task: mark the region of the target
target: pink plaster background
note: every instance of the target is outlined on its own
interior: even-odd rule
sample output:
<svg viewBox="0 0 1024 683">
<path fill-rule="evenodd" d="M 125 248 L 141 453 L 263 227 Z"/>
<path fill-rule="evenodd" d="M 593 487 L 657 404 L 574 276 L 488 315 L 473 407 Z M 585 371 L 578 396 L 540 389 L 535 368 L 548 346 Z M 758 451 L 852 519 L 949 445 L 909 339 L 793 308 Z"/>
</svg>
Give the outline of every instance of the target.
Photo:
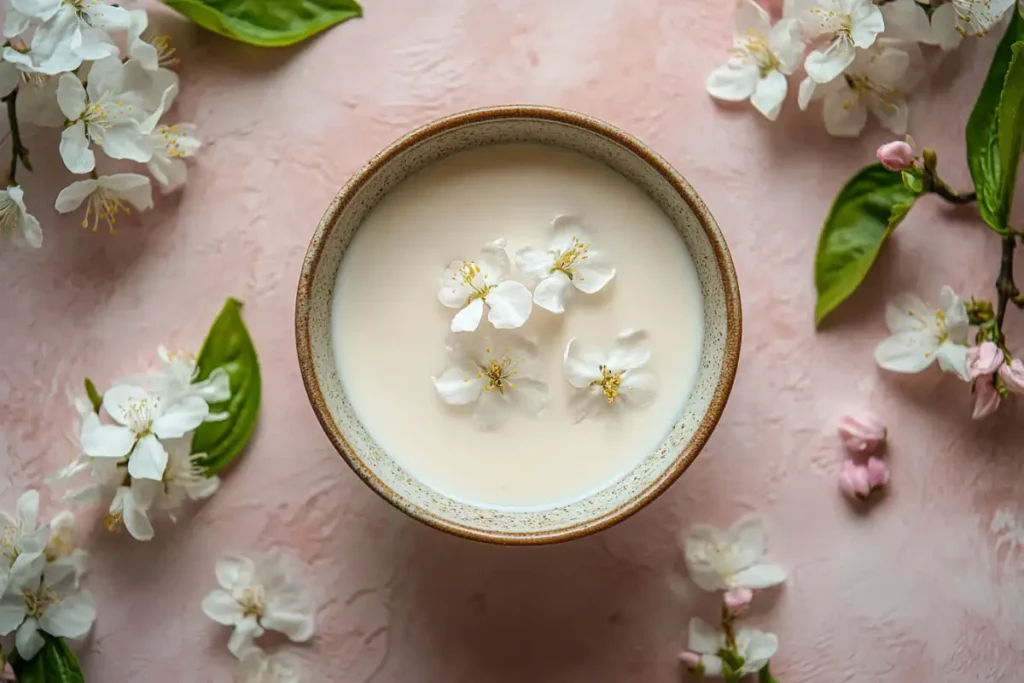
<svg viewBox="0 0 1024 683">
<path fill-rule="evenodd" d="M 228 475 L 219 493 L 176 526 L 162 525 L 153 544 L 93 531 L 94 568 L 88 583 L 98 597 L 99 619 L 81 657 L 89 681 L 166 683 L 228 681 L 234 664 L 225 647 L 228 632 L 202 615 L 199 600 L 214 586 L 213 561 L 228 551 L 251 553 L 285 543 L 311 563 L 319 604 L 317 637 L 309 647 L 290 648 L 308 663 L 314 681 L 433 683 L 653 683 L 679 680 L 676 658 L 690 615 L 714 619 L 714 601 L 703 596 L 675 599 L 664 577 L 681 566 L 676 535 L 691 522 L 726 523 L 756 509 L 770 524 L 769 552 L 793 573 L 783 592 L 760 603 L 750 622 L 779 633 L 782 645 L 773 667 L 781 683 L 1019 680 L 1024 666 L 1024 458 L 1019 406 L 1008 406 L 986 424 L 971 423 L 969 394 L 961 383 L 936 371 L 911 379 L 880 374 L 871 351 L 883 334 L 882 298 L 908 287 L 933 300 L 947 282 L 966 295 L 990 296 L 999 257 L 998 243 L 971 214 L 925 198 L 900 230 L 865 289 L 817 335 L 812 327 L 812 260 L 819 226 L 836 191 L 887 136 L 873 125 L 858 142 L 828 139 L 815 112 L 800 115 L 792 98 L 780 122 L 771 125 L 747 107 L 717 107 L 705 94 L 702 81 L 729 46 L 731 2 L 698 0 L 371 0 L 365 16 L 294 49 L 258 50 L 208 34 L 164 11 L 157 20 L 174 36 L 183 61 L 179 119 L 197 123 L 207 142 L 183 193 L 122 224 L 118 236 L 89 233 L 46 207 L 70 178 L 59 163 L 55 133 L 32 131 L 27 139 L 37 171 L 23 180 L 30 207 L 44 223 L 43 249 L 0 254 L 0 452 L 5 506 L 72 456 L 73 412 L 67 399 L 87 373 L 101 384 L 142 366 L 159 343 L 196 349 L 226 296 L 240 297 L 263 364 L 265 393 L 261 421 L 247 457 Z M 514 101 L 575 108 L 615 123 L 649 143 L 679 169 L 702 194 L 728 238 L 742 285 L 745 331 L 740 374 L 724 419 L 695 466 L 657 502 L 613 530 L 565 545 L 535 548 L 490 547 L 452 538 L 412 522 L 371 493 L 344 465 L 316 424 L 300 382 L 293 339 L 294 286 L 310 234 L 334 193 L 371 154 L 416 125 L 465 108 Z M 996 42 L 968 43 L 913 99 L 912 134 L 939 149 L 948 180 L 968 186 L 962 130 Z M 889 417 L 894 484 L 888 498 L 866 515 L 852 510 L 834 489 L 841 456 L 831 426 L 846 406 L 867 403 Z"/>
</svg>

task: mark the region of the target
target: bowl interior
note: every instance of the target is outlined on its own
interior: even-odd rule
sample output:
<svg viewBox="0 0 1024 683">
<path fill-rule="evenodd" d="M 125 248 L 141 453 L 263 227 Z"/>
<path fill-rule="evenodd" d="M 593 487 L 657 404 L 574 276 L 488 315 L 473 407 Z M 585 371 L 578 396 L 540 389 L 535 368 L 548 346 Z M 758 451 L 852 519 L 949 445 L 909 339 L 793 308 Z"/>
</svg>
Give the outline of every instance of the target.
<svg viewBox="0 0 1024 683">
<path fill-rule="evenodd" d="M 738 359 L 740 328 L 739 297 L 731 259 L 713 218 L 685 180 L 639 142 L 608 125 L 585 116 L 559 110 L 530 107 L 507 107 L 463 113 L 434 123 L 407 136 L 378 155 L 348 183 L 328 209 L 310 245 L 299 284 L 296 321 L 301 371 L 314 408 L 330 439 L 360 477 L 385 498 L 410 515 L 443 530 L 481 540 L 512 543 L 540 543 L 567 539 L 602 528 L 630 514 L 658 495 L 692 462 L 715 426 L 731 387 Z M 331 303 L 336 275 L 351 238 L 369 212 L 387 192 L 410 175 L 438 159 L 473 147 L 524 142 L 544 144 L 573 150 L 605 164 L 644 190 L 667 214 L 678 229 L 694 261 L 702 289 L 705 321 L 702 358 L 695 388 L 685 408 L 663 441 L 623 478 L 587 498 L 552 509 L 521 511 L 480 508 L 454 500 L 416 481 L 373 441 L 354 413 L 338 375 L 331 340 Z"/>
</svg>

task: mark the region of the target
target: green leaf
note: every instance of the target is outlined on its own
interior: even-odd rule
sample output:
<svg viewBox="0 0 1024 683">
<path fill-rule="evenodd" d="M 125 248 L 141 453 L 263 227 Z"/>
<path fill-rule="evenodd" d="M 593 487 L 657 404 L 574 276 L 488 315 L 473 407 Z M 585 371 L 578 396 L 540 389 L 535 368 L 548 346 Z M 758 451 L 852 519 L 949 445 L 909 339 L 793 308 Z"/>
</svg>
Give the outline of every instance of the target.
<svg viewBox="0 0 1024 683">
<path fill-rule="evenodd" d="M 1006 76 L 999 107 L 997 131 L 1000 165 L 1002 173 L 999 195 L 1004 206 L 1007 220 L 1003 227 L 1008 228 L 1021 153 L 1024 146 L 1024 39 L 1011 46 L 1012 57 Z"/>
<path fill-rule="evenodd" d="M 774 678 L 770 671 L 770 664 L 766 664 L 758 673 L 758 683 L 778 683 L 777 679 Z"/>
<path fill-rule="evenodd" d="M 163 0 L 168 6 L 184 15 L 202 27 L 226 37 L 246 43 L 264 47 L 282 47 L 300 42 L 330 27 L 350 19 L 362 16 L 362 8 L 356 0 Z"/>
<path fill-rule="evenodd" d="M 9 661 L 15 673 L 18 683 L 84 683 L 84 678 L 78 660 L 62 639 L 43 633 L 44 641 L 43 647 L 35 657 L 27 661 L 23 660 L 14 652 Z"/>
<path fill-rule="evenodd" d="M 923 174 L 920 168 L 914 168 L 902 171 L 902 179 L 906 187 L 915 193 L 919 194 L 924 190 Z"/>
<path fill-rule="evenodd" d="M 94 412 L 99 413 L 102 403 L 102 397 L 96 389 L 94 384 L 89 378 L 85 378 L 84 383 L 86 394 L 94 410 Z"/>
<path fill-rule="evenodd" d="M 241 316 L 241 301 L 229 299 L 211 328 L 197 359 L 197 381 L 207 379 L 215 369 L 222 368 L 228 373 L 231 395 L 226 402 L 210 405 L 211 413 L 224 412 L 228 414 L 227 420 L 205 422 L 194 432 L 191 453 L 205 453 L 206 457 L 198 461 L 206 468 L 208 475 L 217 474 L 240 454 L 251 437 L 259 409 L 261 394 L 261 377 L 257 354 Z"/>
<path fill-rule="evenodd" d="M 996 50 L 987 76 L 966 127 L 967 158 L 975 188 L 979 212 L 988 225 L 999 232 L 1006 232 L 1017 162 L 1020 154 L 1019 143 L 1015 155 L 1010 148 L 1012 140 L 1000 145 L 1000 114 L 1005 87 L 1010 86 L 1011 92 L 1021 87 L 1021 83 L 1009 83 L 1010 68 L 1014 58 L 1013 45 L 1024 39 L 1024 21 L 1019 10 L 1015 10 L 1003 38 Z M 1003 127 L 1015 125 L 1004 120 Z M 1006 170 L 1012 165 L 1014 169 L 1008 175 Z M 1003 157 L 1005 147 L 1008 156 Z"/>
<path fill-rule="evenodd" d="M 817 294 L 814 323 L 819 326 L 823 319 L 851 295 L 864 280 L 885 241 L 910 210 L 919 194 L 907 186 L 901 174 L 888 171 L 880 164 L 874 164 L 863 169 L 848 182 L 836 197 L 819 239 L 815 261 L 815 283 Z"/>
</svg>

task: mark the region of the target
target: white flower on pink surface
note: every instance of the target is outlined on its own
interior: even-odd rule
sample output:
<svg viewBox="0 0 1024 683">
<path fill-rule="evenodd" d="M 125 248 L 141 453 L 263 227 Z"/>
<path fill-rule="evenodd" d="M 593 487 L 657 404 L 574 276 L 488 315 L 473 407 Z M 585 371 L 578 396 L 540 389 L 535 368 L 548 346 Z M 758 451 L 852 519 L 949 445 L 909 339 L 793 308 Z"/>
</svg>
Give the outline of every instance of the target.
<svg viewBox="0 0 1024 683">
<path fill-rule="evenodd" d="M 699 618 L 692 618 L 689 625 L 688 652 L 680 656 L 689 666 L 693 659 L 692 654 L 700 655 L 698 665 L 691 667 L 702 671 L 705 675 L 718 676 L 723 675 L 723 661 L 719 653 L 731 650 L 724 633 Z M 775 634 L 754 629 L 738 628 L 735 632 L 735 647 L 733 654 L 743 661 L 741 669 L 736 672 L 737 678 L 761 671 L 778 650 L 779 642 Z"/>
<path fill-rule="evenodd" d="M 66 2 L 62 0 L 18 0 L 16 4 L 8 3 L 4 11 L 15 9 L 15 13 L 5 18 L 4 33 L 8 38 L 25 33 L 35 22 L 40 22 L 36 28 L 28 52 L 22 52 L 9 47 L 4 49 L 3 60 L 25 66 L 30 70 L 49 75 L 74 71 L 85 62 L 118 55 L 119 51 L 106 31 L 126 29 L 130 22 L 127 10 L 102 2 L 91 0 L 87 2 Z"/>
<path fill-rule="evenodd" d="M 885 27 L 881 10 L 869 0 L 794 0 L 787 4 L 787 15 L 798 20 L 805 36 L 815 41 L 823 40 L 827 42 L 827 48 L 815 50 L 808 54 L 804 64 L 808 76 L 816 82 L 823 84 L 832 81 L 845 72 L 854 62 L 857 48 L 871 47 Z"/>
<path fill-rule="evenodd" d="M 483 428 L 488 429 L 496 427 L 503 423 L 513 409 L 532 415 L 540 414 L 547 405 L 548 387 L 539 377 L 537 346 L 514 333 L 492 338 L 485 335 L 453 335 L 448 344 L 450 364 L 439 376 L 432 378 L 438 395 L 444 403 L 456 406 L 474 406 L 474 417 Z"/>
<path fill-rule="evenodd" d="M 269 654 L 255 647 L 244 654 L 241 658 L 233 680 L 234 683 L 302 683 L 307 680 L 298 662 L 284 654 Z"/>
<path fill-rule="evenodd" d="M 646 407 L 653 401 L 657 387 L 656 377 L 647 367 L 651 357 L 650 335 L 644 330 L 626 330 L 618 335 L 612 348 L 604 350 L 591 349 L 579 344 L 575 338 L 569 340 L 563 355 L 563 371 L 567 380 L 576 390 L 572 398 L 577 421 L 623 404 L 640 408 Z"/>
<path fill-rule="evenodd" d="M 152 148 L 152 155 L 148 163 L 148 169 L 159 184 L 163 193 L 167 194 L 180 188 L 187 181 L 187 167 L 184 159 L 195 156 L 202 144 L 194 124 L 182 123 L 180 124 L 158 126 L 147 138 Z"/>
<path fill-rule="evenodd" d="M 305 589 L 306 583 L 300 561 L 293 556 L 280 552 L 272 552 L 257 562 L 245 557 L 232 555 L 217 562 L 216 575 L 221 588 L 210 593 L 202 601 L 203 612 L 214 621 L 235 628 L 227 646 L 236 657 L 243 658 L 254 646 L 254 640 L 268 631 L 280 632 L 296 643 L 308 641 L 314 634 L 314 617 Z"/>
<path fill-rule="evenodd" d="M 89 554 L 83 549 L 78 546 L 78 537 L 74 513 L 66 510 L 59 513 L 50 520 L 49 524 L 50 534 L 43 552 L 47 562 L 53 563 L 66 564 L 74 568 L 76 580 L 80 580 L 88 570 Z"/>
<path fill-rule="evenodd" d="M 844 415 L 840 421 L 837 432 L 840 440 L 850 453 L 863 454 L 872 454 L 884 443 L 887 436 L 887 430 L 883 421 L 871 411 L 859 410 Z"/>
<path fill-rule="evenodd" d="M 555 218 L 551 224 L 552 234 L 547 249 L 542 250 L 531 246 L 520 250 L 515 255 L 515 265 L 524 276 L 526 286 L 534 287 L 533 302 L 542 308 L 556 314 L 565 312 L 565 306 L 574 289 L 586 294 L 592 294 L 602 289 L 615 275 L 615 269 L 607 262 L 602 253 L 593 249 L 587 232 L 576 217 L 562 215 Z"/>
<path fill-rule="evenodd" d="M 7 561 L 0 569 L 0 573 L 9 566 L 22 554 L 41 553 L 45 547 L 50 533 L 49 525 L 38 526 L 40 497 L 36 490 L 28 490 L 21 495 L 16 504 L 16 514 L 12 516 L 0 511 L 0 521 L 2 525 L 0 532 L 0 556 Z"/>
<path fill-rule="evenodd" d="M 793 19 L 783 19 L 772 26 L 768 13 L 753 0 L 737 0 L 734 17 L 733 40 L 733 55 L 724 65 L 714 70 L 707 79 L 706 88 L 714 98 L 729 101 L 744 101 L 749 99 L 756 109 L 771 121 L 777 119 L 788 90 L 787 76 L 798 68 L 804 47 L 798 34 L 798 22 Z"/>
<path fill-rule="evenodd" d="M 879 489 L 887 484 L 890 476 L 888 465 L 880 457 L 870 456 L 866 462 L 860 463 L 848 458 L 844 461 L 839 480 L 839 486 L 843 493 L 849 497 L 861 501 L 866 501 L 875 490 Z"/>
<path fill-rule="evenodd" d="M 38 248 L 42 245 L 42 231 L 38 220 L 28 212 L 24 200 L 24 193 L 20 186 L 12 185 L 0 191 L 0 240 L 8 238 L 17 245 Z"/>
<path fill-rule="evenodd" d="M 205 453 L 192 454 L 190 450 L 192 438 L 186 436 L 185 438 L 171 439 L 163 442 L 169 458 L 161 481 L 139 480 L 137 485 L 152 488 L 147 497 L 153 509 L 169 512 L 172 521 L 176 521 L 173 513 L 178 510 L 188 501 L 198 501 L 212 496 L 219 489 L 220 479 L 216 475 L 208 476 L 200 461 L 206 457 Z"/>
<path fill-rule="evenodd" d="M 44 554 L 36 552 L 20 554 L 11 567 L 6 590 L 0 600 L 0 634 L 5 636 L 15 631 L 16 652 L 24 659 L 31 659 L 43 648 L 44 640 L 41 631 L 56 637 L 77 638 L 88 633 L 96 616 L 92 593 L 79 587 L 75 568 L 67 563 L 47 563 Z"/>
<path fill-rule="evenodd" d="M 195 355 L 190 353 L 169 351 L 164 345 L 157 347 L 157 353 L 162 365 L 158 372 L 150 373 L 134 374 L 119 380 L 114 384 L 138 385 L 170 402 L 177 402 L 188 398 L 197 397 L 209 404 L 222 403 L 230 398 L 230 379 L 225 369 L 221 367 L 214 369 L 205 380 L 197 380 L 199 372 Z M 223 417 L 215 414 L 208 414 L 205 421 L 215 421 Z"/>
<path fill-rule="evenodd" d="M 881 42 L 869 50 L 858 50 L 855 59 L 842 76 L 822 85 L 810 77 L 801 82 L 798 98 L 798 106 L 805 110 L 812 100 L 823 99 L 823 118 L 827 132 L 836 137 L 854 137 L 860 134 L 866 125 L 869 112 L 888 130 L 900 136 L 907 132 L 909 110 L 905 95 L 915 87 L 924 73 L 918 66 L 924 62 L 920 50 L 915 44 Z"/>
<path fill-rule="evenodd" d="M 461 309 L 452 319 L 451 332 L 471 332 L 477 329 L 482 318 L 485 305 L 488 309 L 488 319 L 496 329 L 513 329 L 521 327 L 528 319 L 532 310 L 533 296 L 524 284 L 510 279 L 511 263 L 506 250 L 506 240 L 499 239 L 486 244 L 478 260 L 462 261 L 453 261 L 445 271 L 440 281 L 441 285 L 437 297 L 445 307 Z"/>
<path fill-rule="evenodd" d="M 111 233 L 115 233 L 114 227 L 120 214 L 130 215 L 132 208 L 140 211 L 152 208 L 152 187 L 149 177 L 133 173 L 122 173 L 83 180 L 72 183 L 61 191 L 56 198 L 55 207 L 59 213 L 68 213 L 77 209 L 85 202 L 86 211 L 81 226 L 96 232 L 101 221 L 105 223 Z"/>
<path fill-rule="evenodd" d="M 942 371 L 952 372 L 966 381 L 969 377 L 967 367 L 967 351 L 968 319 L 965 304 L 951 287 L 945 286 L 942 290 L 938 309 L 930 307 L 914 294 L 903 294 L 890 301 L 886 309 L 885 319 L 892 336 L 880 343 L 875 349 L 875 357 L 879 366 L 890 371 L 905 373 L 915 373 L 925 370 L 937 360 Z"/>
<path fill-rule="evenodd" d="M 765 561 L 765 531 L 761 520 L 756 517 L 743 517 L 725 531 L 708 525 L 697 525 L 691 528 L 683 540 L 684 557 L 690 578 L 700 588 L 706 591 L 727 591 L 739 589 L 763 589 L 782 584 L 788 575 L 781 566 Z"/>
<path fill-rule="evenodd" d="M 169 457 L 161 441 L 181 437 L 200 425 L 209 413 L 209 407 L 205 401 L 195 395 L 175 402 L 168 402 L 157 395 L 153 395 L 140 387 L 128 385 L 115 385 L 103 395 L 103 408 L 116 424 L 112 425 L 100 424 L 98 416 L 86 416 L 81 436 L 83 450 L 86 455 L 95 458 L 128 458 L 127 473 L 134 478 L 161 481 Z"/>
</svg>

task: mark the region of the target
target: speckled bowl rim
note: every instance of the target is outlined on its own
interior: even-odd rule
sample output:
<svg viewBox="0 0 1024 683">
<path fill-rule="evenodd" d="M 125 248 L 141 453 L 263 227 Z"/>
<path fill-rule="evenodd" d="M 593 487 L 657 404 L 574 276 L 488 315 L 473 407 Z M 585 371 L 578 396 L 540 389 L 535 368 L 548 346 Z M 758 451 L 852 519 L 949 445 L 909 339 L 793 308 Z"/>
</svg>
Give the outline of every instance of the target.
<svg viewBox="0 0 1024 683">
<path fill-rule="evenodd" d="M 535 105 L 504 105 L 468 110 L 440 118 L 410 132 L 375 155 L 339 191 L 316 228 L 304 259 L 298 284 L 295 315 L 296 340 L 300 370 L 305 388 L 315 414 L 331 443 L 358 476 L 377 494 L 403 512 L 425 524 L 454 535 L 479 541 L 512 545 L 530 545 L 562 542 L 594 533 L 615 524 L 637 512 L 659 496 L 689 467 L 703 448 L 723 413 L 734 382 L 739 360 L 742 331 L 740 294 L 735 270 L 727 244 L 716 222 L 700 197 L 680 173 L 638 139 L 603 121 L 571 110 Z M 326 244 L 342 213 L 361 188 L 381 169 L 405 151 L 438 134 L 467 125 L 509 119 L 521 119 L 560 123 L 581 128 L 620 145 L 634 154 L 659 173 L 685 201 L 709 240 L 721 276 L 726 310 L 726 333 L 720 374 L 708 408 L 691 439 L 658 479 L 614 509 L 598 517 L 555 530 L 538 532 L 511 532 L 474 529 L 442 518 L 398 493 L 377 477 L 359 457 L 331 416 L 315 370 L 310 329 L 311 298 L 314 280 Z"/>
</svg>

